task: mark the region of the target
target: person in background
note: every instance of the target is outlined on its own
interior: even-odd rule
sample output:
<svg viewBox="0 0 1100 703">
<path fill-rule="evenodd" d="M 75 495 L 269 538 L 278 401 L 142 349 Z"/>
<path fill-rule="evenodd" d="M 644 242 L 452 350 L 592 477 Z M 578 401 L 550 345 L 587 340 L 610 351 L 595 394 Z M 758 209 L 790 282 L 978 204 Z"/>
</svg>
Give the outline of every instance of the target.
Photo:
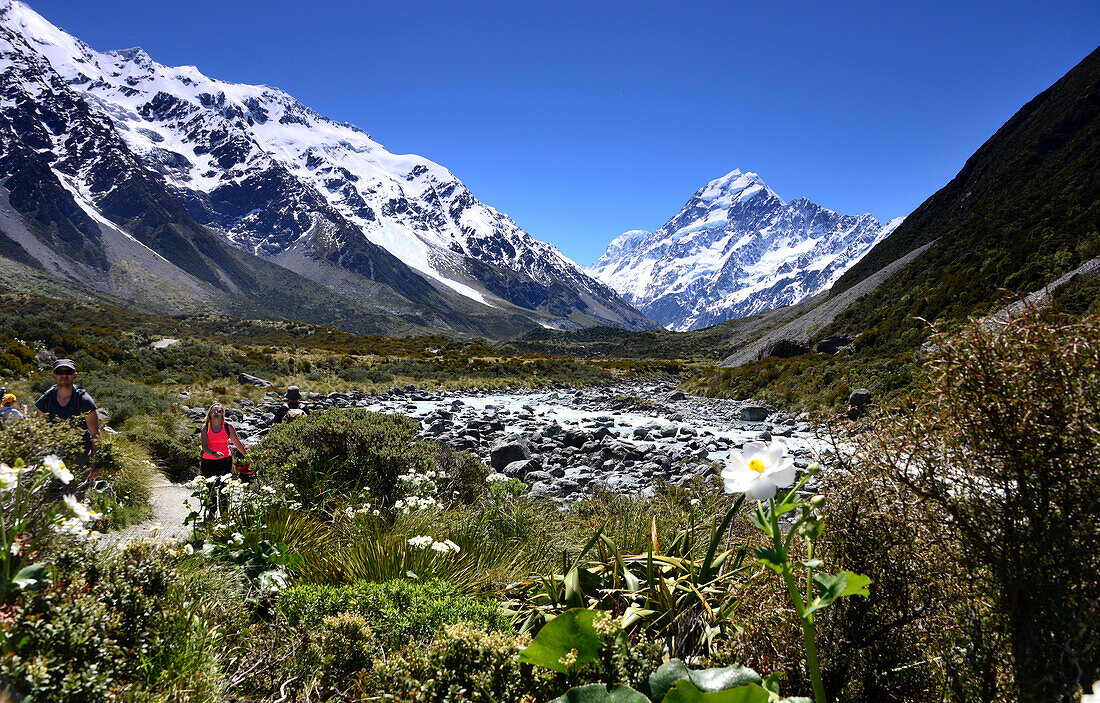
<svg viewBox="0 0 1100 703">
<path fill-rule="evenodd" d="M 202 448 L 200 474 L 208 479 L 232 474 L 232 460 L 230 444 L 234 445 L 243 457 L 247 456 L 247 450 L 241 442 L 233 425 L 224 419 L 225 411 L 223 403 L 215 402 L 209 408 L 200 432 L 200 440 Z M 225 507 L 226 494 L 218 489 L 218 484 L 211 484 L 207 509 L 204 521 L 210 521 L 221 508 Z"/>
<path fill-rule="evenodd" d="M 99 417 L 96 404 L 88 393 L 75 385 L 77 374 L 75 363 L 70 359 L 60 359 L 54 362 L 52 374 L 55 384 L 35 401 L 38 416 L 45 418 L 51 423 L 61 420 L 69 421 L 79 425 L 82 419 L 85 427 L 84 440 L 85 451 L 81 462 L 73 462 L 90 468 L 89 478 L 94 478 L 95 441 L 100 434 Z"/>
<path fill-rule="evenodd" d="M 298 386 L 288 386 L 285 397 L 287 401 L 276 410 L 273 421 L 275 425 L 282 422 L 289 422 L 299 417 L 309 414 L 309 409 L 301 404 L 301 394 Z"/>
<path fill-rule="evenodd" d="M 15 407 L 17 397 L 11 393 L 3 393 L 2 402 L 0 402 L 0 426 L 5 426 L 10 422 L 15 420 L 24 418 L 27 412 L 25 404 L 21 411 Z"/>
</svg>

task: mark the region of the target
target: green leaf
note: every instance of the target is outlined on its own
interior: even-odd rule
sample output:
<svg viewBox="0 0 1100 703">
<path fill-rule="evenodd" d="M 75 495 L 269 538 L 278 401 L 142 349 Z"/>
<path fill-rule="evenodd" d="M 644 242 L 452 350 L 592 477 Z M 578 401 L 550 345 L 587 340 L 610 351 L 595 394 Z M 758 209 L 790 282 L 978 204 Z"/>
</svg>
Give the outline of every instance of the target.
<svg viewBox="0 0 1100 703">
<path fill-rule="evenodd" d="M 32 565 L 26 566 L 16 573 L 12 581 L 16 588 L 21 590 L 34 589 L 45 577 L 45 573 L 48 563 L 41 562 Z"/>
<path fill-rule="evenodd" d="M 813 579 L 819 593 L 818 597 L 806 610 L 806 615 L 827 606 L 839 598 L 856 595 L 868 597 L 869 593 L 868 587 L 871 583 L 871 578 L 845 570 L 837 574 L 818 573 L 814 574 Z"/>
<path fill-rule="evenodd" d="M 702 563 L 699 582 L 704 583 L 709 582 L 717 572 L 721 562 L 715 562 L 715 555 L 723 537 L 727 532 L 733 519 L 739 510 L 744 500 L 743 494 L 735 502 L 727 512 L 719 526 L 712 531 L 710 542 Z"/>
<path fill-rule="evenodd" d="M 592 622 L 600 611 L 576 608 L 564 612 L 545 624 L 528 647 L 519 653 L 519 661 L 533 664 L 563 673 L 596 660 L 603 645 L 602 639 L 593 627 Z M 577 657 L 571 667 L 561 661 L 575 649 Z"/>
<path fill-rule="evenodd" d="M 762 510 L 757 509 L 749 511 L 748 516 L 753 525 L 767 534 L 771 536 L 771 526 Z"/>
<path fill-rule="evenodd" d="M 783 564 L 786 559 L 773 548 L 767 547 L 756 548 L 754 553 L 758 561 L 771 570 L 778 574 L 783 573 Z"/>
<path fill-rule="evenodd" d="M 751 683 L 760 683 L 762 678 L 753 670 L 745 667 L 735 666 L 702 670 L 690 670 L 680 659 L 673 659 L 664 664 L 651 674 L 648 680 L 651 698 L 655 701 L 661 701 L 679 680 L 687 680 L 700 690 L 706 692 L 714 692 L 742 686 Z"/>
<path fill-rule="evenodd" d="M 650 699 L 632 688 L 622 685 L 616 685 L 610 691 L 602 684 L 591 684 L 570 689 L 561 697 L 554 699 L 549 703 L 651 703 Z"/>
<path fill-rule="evenodd" d="M 768 703 L 772 700 L 771 694 L 757 683 L 750 684 L 714 692 L 703 692 L 688 680 L 679 680 L 676 685 L 664 698 L 662 703 Z"/>
</svg>

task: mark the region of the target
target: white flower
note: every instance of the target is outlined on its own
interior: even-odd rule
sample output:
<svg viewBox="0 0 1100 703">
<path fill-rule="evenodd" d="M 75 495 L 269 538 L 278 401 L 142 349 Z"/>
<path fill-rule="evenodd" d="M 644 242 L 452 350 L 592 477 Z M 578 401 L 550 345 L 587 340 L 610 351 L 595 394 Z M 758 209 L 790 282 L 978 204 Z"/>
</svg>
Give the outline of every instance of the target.
<svg viewBox="0 0 1100 703">
<path fill-rule="evenodd" d="M 407 541 L 409 545 L 422 549 L 433 545 L 434 541 L 433 537 L 426 535 L 421 535 L 408 539 Z"/>
<path fill-rule="evenodd" d="M 239 533 L 233 533 L 231 540 L 233 544 L 239 545 L 243 544 L 244 538 L 243 534 Z"/>
<path fill-rule="evenodd" d="M 81 503 L 77 499 L 74 495 L 66 495 L 63 499 L 64 502 L 81 522 L 86 522 L 94 519 L 94 513 Z"/>
<path fill-rule="evenodd" d="M 510 480 L 509 477 L 501 473 L 494 473 L 489 474 L 486 478 L 486 483 L 491 483 L 506 482 Z"/>
<path fill-rule="evenodd" d="M 345 510 L 346 517 L 352 518 L 355 512 L 353 508 L 349 507 L 348 506 Z"/>
<path fill-rule="evenodd" d="M 60 457 L 56 455 L 48 455 L 43 460 L 43 465 L 47 467 L 55 477 L 64 484 L 68 484 L 73 480 L 74 476 L 71 471 L 69 471 Z"/>
<path fill-rule="evenodd" d="M 446 540 L 442 541 L 436 541 L 432 543 L 431 547 L 433 550 L 442 554 L 446 554 L 452 552 L 456 553 L 460 551 L 460 547 L 451 540 Z"/>
<path fill-rule="evenodd" d="M 20 472 L 4 463 L 0 463 L 0 491 L 6 491 L 15 488 L 18 482 Z"/>
<path fill-rule="evenodd" d="M 728 462 L 721 475 L 727 493 L 743 493 L 756 500 L 768 500 L 774 497 L 778 488 L 790 485 L 795 478 L 796 472 L 792 458 L 788 455 L 786 446 L 774 439 L 770 445 L 759 442 L 749 442 L 744 445 L 743 452 L 731 452 Z"/>
<path fill-rule="evenodd" d="M 190 543 L 183 545 L 183 553 L 189 556 L 194 554 L 194 547 Z"/>
</svg>

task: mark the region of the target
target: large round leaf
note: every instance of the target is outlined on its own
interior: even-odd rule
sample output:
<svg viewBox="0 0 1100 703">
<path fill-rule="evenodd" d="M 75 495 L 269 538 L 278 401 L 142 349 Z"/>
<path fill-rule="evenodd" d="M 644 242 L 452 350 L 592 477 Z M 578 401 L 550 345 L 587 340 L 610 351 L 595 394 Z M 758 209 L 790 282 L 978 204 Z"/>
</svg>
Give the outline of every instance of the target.
<svg viewBox="0 0 1100 703">
<path fill-rule="evenodd" d="M 662 703 L 769 703 L 771 696 L 767 690 L 756 684 L 752 684 L 711 692 L 703 692 L 686 679 L 681 679 L 665 696 Z"/>
<path fill-rule="evenodd" d="M 618 684 L 609 691 L 603 684 L 592 684 L 571 689 L 562 696 L 549 703 L 651 703 L 650 699 L 632 688 Z"/>
<path fill-rule="evenodd" d="M 715 692 L 762 682 L 761 677 L 752 669 L 740 666 L 734 666 L 701 670 L 691 670 L 677 658 L 665 663 L 649 676 L 650 695 L 654 701 L 662 701 L 667 693 L 681 680 L 688 680 L 701 692 Z"/>
<path fill-rule="evenodd" d="M 520 653 L 519 661 L 534 664 L 563 673 L 596 660 L 604 642 L 591 624 L 600 611 L 577 608 L 566 611 L 543 626 L 529 646 Z M 575 650 L 575 656 L 571 654 Z"/>
</svg>

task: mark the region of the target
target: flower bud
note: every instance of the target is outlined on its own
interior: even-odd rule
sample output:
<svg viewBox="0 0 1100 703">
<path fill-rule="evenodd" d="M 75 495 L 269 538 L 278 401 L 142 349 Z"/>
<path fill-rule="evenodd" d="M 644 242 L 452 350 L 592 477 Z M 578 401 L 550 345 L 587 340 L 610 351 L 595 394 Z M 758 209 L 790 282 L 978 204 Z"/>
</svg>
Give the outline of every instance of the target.
<svg viewBox="0 0 1100 703">
<path fill-rule="evenodd" d="M 825 500 L 824 496 L 820 494 L 816 494 L 809 499 L 810 506 L 816 509 L 820 509 L 824 504 Z"/>
<path fill-rule="evenodd" d="M 821 467 L 820 463 L 814 462 L 808 466 L 806 470 L 809 475 L 813 476 L 817 475 L 821 471 Z"/>
</svg>

